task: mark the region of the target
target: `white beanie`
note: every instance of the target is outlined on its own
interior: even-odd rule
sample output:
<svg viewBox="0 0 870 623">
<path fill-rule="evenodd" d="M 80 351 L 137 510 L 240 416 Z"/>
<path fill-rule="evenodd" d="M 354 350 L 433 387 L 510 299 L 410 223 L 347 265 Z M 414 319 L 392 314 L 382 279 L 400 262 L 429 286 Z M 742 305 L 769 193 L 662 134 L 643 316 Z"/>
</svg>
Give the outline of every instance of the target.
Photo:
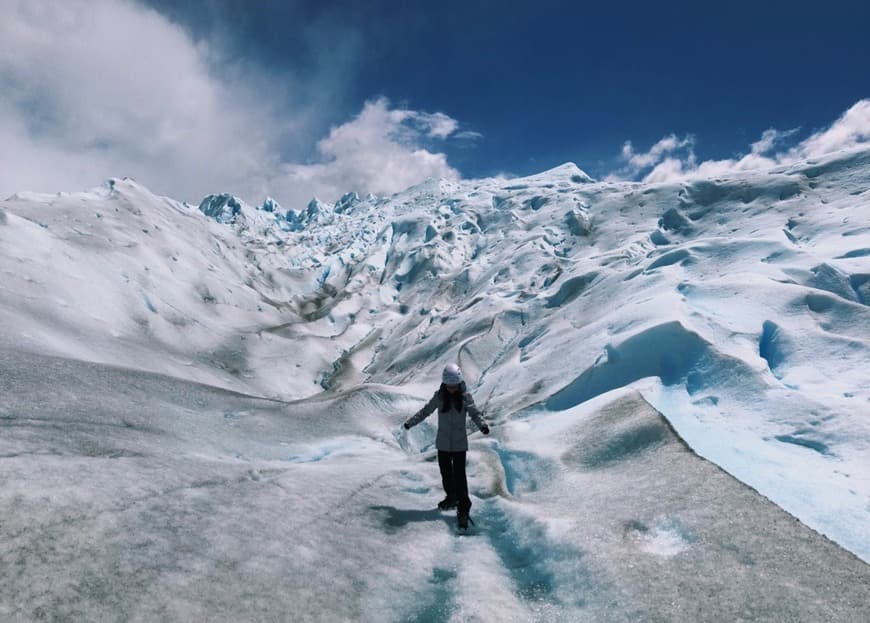
<svg viewBox="0 0 870 623">
<path fill-rule="evenodd" d="M 442 376 L 442 382 L 447 385 L 457 385 L 461 383 L 463 379 L 461 370 L 458 365 L 454 363 L 450 363 L 444 368 Z"/>
</svg>

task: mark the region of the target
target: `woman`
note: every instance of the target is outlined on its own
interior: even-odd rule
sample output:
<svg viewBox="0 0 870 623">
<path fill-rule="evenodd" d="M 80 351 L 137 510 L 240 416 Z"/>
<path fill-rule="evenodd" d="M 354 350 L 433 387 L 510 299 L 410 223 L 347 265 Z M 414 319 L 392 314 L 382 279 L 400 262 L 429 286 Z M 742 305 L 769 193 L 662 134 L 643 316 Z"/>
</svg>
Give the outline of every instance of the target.
<svg viewBox="0 0 870 623">
<path fill-rule="evenodd" d="M 409 429 L 433 413 L 437 407 L 438 413 L 438 429 L 436 443 L 439 465 L 445 497 L 437 506 L 443 510 L 457 508 L 457 524 L 460 529 L 467 529 L 471 504 L 468 494 L 466 471 L 466 454 L 468 447 L 465 415 L 469 415 L 484 435 L 489 434 L 489 428 L 466 388 L 459 366 L 451 363 L 446 366 L 442 375 L 442 385 L 425 406 L 404 423 L 404 429 Z"/>
</svg>

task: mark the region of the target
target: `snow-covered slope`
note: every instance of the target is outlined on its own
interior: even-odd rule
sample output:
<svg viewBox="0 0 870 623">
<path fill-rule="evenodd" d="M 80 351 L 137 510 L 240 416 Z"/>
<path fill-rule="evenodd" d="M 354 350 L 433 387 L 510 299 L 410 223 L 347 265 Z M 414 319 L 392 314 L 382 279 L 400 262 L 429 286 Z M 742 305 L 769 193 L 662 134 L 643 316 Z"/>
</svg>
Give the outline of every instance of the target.
<svg viewBox="0 0 870 623">
<path fill-rule="evenodd" d="M 302 424 L 285 410 L 253 447 L 236 439 L 234 410 L 200 449 L 211 460 L 278 470 L 286 487 L 301 463 L 351 487 L 353 466 L 362 460 L 372 481 L 411 491 L 430 465 L 433 430 L 426 424 L 395 440 L 394 429 L 435 388 L 443 364 L 458 360 L 488 418 L 494 422 L 493 439 L 474 441 L 471 462 L 498 464 L 471 476 L 478 502 L 500 494 L 509 506 L 484 503 L 493 522 L 520 503 L 555 514 L 545 532 L 571 535 L 572 507 L 546 502 L 552 496 L 571 498 L 571 440 L 606 405 L 632 395 L 660 412 L 692 449 L 841 546 L 869 562 L 870 488 L 870 382 L 870 152 L 864 150 L 770 171 L 660 185 L 594 182 L 572 163 L 523 179 L 431 180 L 390 197 L 345 196 L 333 206 L 314 200 L 302 210 L 285 210 L 271 199 L 256 208 L 226 194 L 207 197 L 198 208 L 154 195 L 131 180 L 113 180 L 88 194 L 16 195 L 0 204 L 0 348 L 29 362 L 73 360 L 124 369 L 127 380 L 149 373 L 299 405 L 320 414 L 321 425 Z M 666 552 L 704 549 L 672 534 L 673 518 L 659 518 Z M 334 415 L 334 401 L 353 401 L 363 423 Z M 9 399 L 3 418 L 26 418 L 26 401 Z M 36 451 L 22 438 L 4 441 L 6 454 Z M 417 520 L 394 509 L 386 526 L 402 526 Z M 636 542 L 640 548 L 660 546 L 655 530 Z M 510 557 L 509 545 L 493 540 L 493 555 Z M 185 452 L 195 454 L 193 440 L 175 430 Z M 168 398 L 181 419 L 193 407 Z M 628 453 L 658 447 L 657 437 Z M 137 446 L 143 455 L 156 454 L 158 446 Z M 4 393 L 24 391 L 8 381 Z"/>
</svg>

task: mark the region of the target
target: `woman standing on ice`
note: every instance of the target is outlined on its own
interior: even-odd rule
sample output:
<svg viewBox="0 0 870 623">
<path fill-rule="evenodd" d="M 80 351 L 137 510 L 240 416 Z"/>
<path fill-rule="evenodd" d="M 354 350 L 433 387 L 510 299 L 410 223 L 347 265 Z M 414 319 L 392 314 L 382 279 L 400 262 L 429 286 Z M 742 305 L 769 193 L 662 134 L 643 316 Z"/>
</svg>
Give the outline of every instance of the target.
<svg viewBox="0 0 870 623">
<path fill-rule="evenodd" d="M 406 430 L 417 424 L 433 413 L 438 408 L 438 428 L 436 440 L 442 483 L 446 496 L 437 506 L 443 510 L 457 508 L 457 524 L 460 529 L 467 529 L 471 504 L 468 494 L 466 471 L 466 453 L 468 449 L 466 426 L 466 415 L 470 416 L 484 435 L 489 434 L 489 428 L 476 406 L 463 380 L 462 373 L 458 365 L 451 363 L 446 366 L 442 375 L 442 384 L 425 406 L 402 425 Z"/>
</svg>

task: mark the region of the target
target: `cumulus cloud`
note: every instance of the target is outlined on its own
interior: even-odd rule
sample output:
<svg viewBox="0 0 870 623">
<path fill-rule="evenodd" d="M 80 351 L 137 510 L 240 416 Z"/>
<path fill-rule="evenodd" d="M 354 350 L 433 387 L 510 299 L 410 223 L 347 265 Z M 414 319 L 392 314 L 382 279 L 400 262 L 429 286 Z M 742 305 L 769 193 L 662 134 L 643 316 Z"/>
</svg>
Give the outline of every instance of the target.
<svg viewBox="0 0 870 623">
<path fill-rule="evenodd" d="M 233 89 L 209 76 L 204 50 L 196 48 L 181 29 L 154 12 L 126 2 L 104 0 L 55 2 L 6 0 L 0 34 L 0 149 L 4 151 L 0 187 L 4 192 L 25 188 L 41 190 L 75 189 L 81 185 L 95 183 L 110 175 L 144 176 L 186 196 L 194 195 L 197 182 L 250 170 L 252 163 L 265 158 L 268 135 L 256 120 L 258 115 L 239 99 Z M 232 149 L 243 142 L 251 147 Z"/>
<path fill-rule="evenodd" d="M 870 98 L 856 103 L 829 127 L 817 132 L 790 148 L 777 150 L 798 132 L 798 128 L 782 131 L 774 129 L 767 129 L 759 139 L 750 145 L 749 153 L 737 158 L 703 161 L 699 163 L 694 152 L 695 139 L 690 136 L 679 139 L 674 135 L 666 136 L 645 152 L 637 153 L 630 141 L 623 144 L 621 156 L 625 166 L 607 176 L 607 180 L 639 180 L 652 183 L 672 182 L 689 177 L 716 177 L 735 172 L 767 169 L 779 165 L 785 165 L 821 157 L 832 153 L 870 147 Z"/>
<path fill-rule="evenodd" d="M 328 195 L 334 188 L 361 189 L 378 194 L 387 194 L 396 192 L 430 177 L 457 179 L 459 172 L 449 166 L 444 153 L 434 153 L 420 146 L 420 141 L 427 137 L 445 138 L 454 132 L 459 124 L 443 114 L 431 114 L 402 109 L 393 109 L 385 97 L 368 102 L 356 118 L 333 129 L 316 145 L 322 161 L 314 164 L 284 164 L 280 175 L 272 182 L 289 193 L 294 185 L 307 184 L 320 196 Z"/>
<path fill-rule="evenodd" d="M 328 201 L 348 190 L 377 193 L 394 191 L 432 176 L 457 177 L 457 173 L 431 145 L 457 135 L 460 123 L 445 114 L 392 108 L 385 98 L 367 103 L 357 118 L 336 127 L 317 144 L 313 165 L 287 161 L 288 146 L 306 136 L 313 113 L 309 106 L 290 109 L 277 81 L 253 67 L 234 68 L 214 43 L 194 41 L 187 32 L 157 12 L 131 0 L 0 0 L 0 145 L 0 196 L 23 190 L 73 190 L 93 186 L 112 176 L 132 176 L 156 191 L 194 202 L 208 192 L 230 191 L 256 202 L 267 193 L 290 205 L 302 202 L 316 193 Z"/>
</svg>

